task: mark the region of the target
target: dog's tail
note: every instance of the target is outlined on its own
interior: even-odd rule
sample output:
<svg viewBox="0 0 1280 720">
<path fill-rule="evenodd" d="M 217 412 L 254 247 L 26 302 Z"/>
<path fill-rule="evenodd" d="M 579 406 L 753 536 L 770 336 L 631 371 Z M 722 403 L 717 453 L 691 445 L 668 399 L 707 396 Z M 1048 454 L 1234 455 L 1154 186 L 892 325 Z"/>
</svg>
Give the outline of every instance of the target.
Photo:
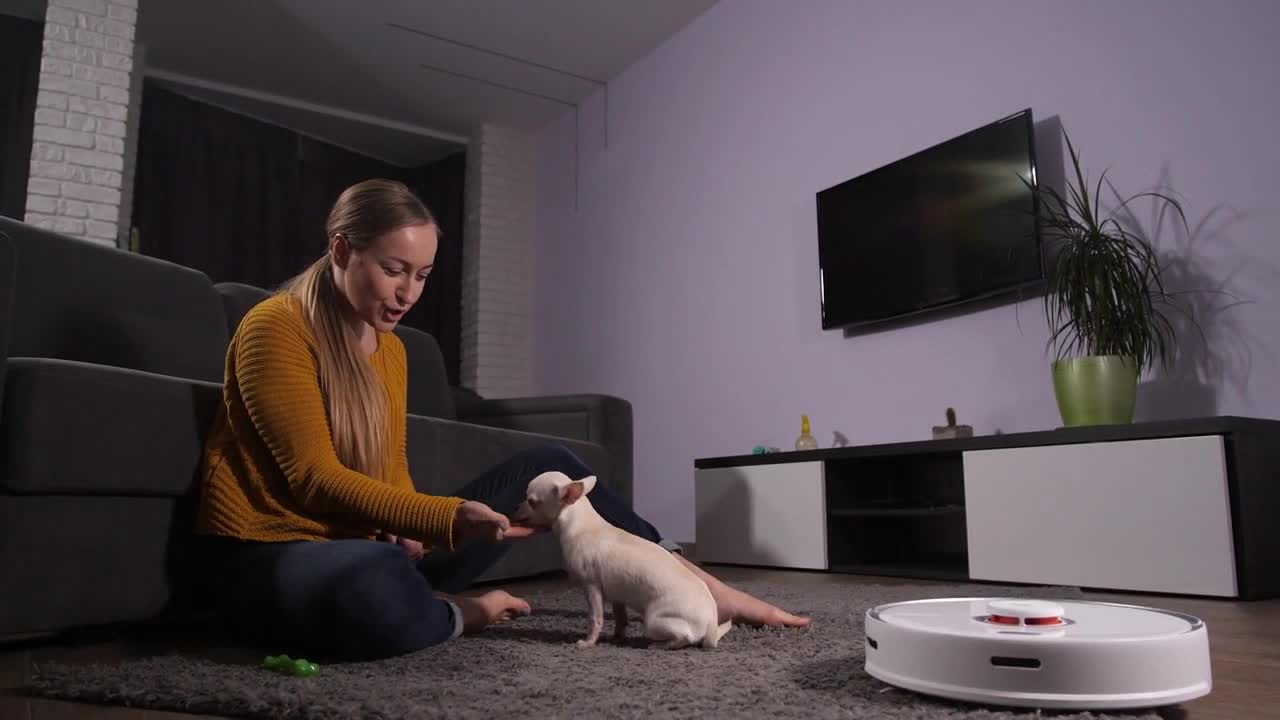
<svg viewBox="0 0 1280 720">
<path fill-rule="evenodd" d="M 731 619 L 717 625 L 713 625 L 704 636 L 701 645 L 702 649 L 715 649 L 722 638 L 732 628 L 732 621 Z"/>
</svg>

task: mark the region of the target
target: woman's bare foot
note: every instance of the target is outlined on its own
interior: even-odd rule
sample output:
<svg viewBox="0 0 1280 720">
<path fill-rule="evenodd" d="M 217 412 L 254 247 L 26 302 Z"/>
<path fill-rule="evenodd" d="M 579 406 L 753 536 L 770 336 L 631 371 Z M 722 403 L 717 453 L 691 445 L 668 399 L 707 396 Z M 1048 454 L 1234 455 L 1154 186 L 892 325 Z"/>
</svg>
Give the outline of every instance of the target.
<svg viewBox="0 0 1280 720">
<path fill-rule="evenodd" d="M 805 627 L 810 624 L 810 619 L 787 612 L 734 588 L 711 576 L 678 553 L 677 558 L 705 581 L 717 603 L 720 622 L 731 619 L 736 623 L 755 626 L 770 626 Z"/>
<path fill-rule="evenodd" d="M 468 634 L 477 633 L 492 624 L 503 624 L 518 616 L 528 615 L 531 610 L 527 602 L 504 591 L 496 590 L 473 596 L 440 595 L 458 604 L 463 616 L 463 633 Z"/>
</svg>

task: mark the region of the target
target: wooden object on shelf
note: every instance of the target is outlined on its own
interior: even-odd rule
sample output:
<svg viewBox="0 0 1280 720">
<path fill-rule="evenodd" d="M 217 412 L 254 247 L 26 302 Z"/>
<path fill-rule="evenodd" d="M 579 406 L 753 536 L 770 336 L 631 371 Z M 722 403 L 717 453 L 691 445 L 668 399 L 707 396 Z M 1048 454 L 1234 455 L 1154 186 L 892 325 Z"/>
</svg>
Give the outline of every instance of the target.
<svg viewBox="0 0 1280 720">
<path fill-rule="evenodd" d="M 947 424 L 943 426 L 933 426 L 932 431 L 932 437 L 934 440 L 973 437 L 973 427 L 969 425 L 957 425 L 955 409 L 949 407 L 946 411 L 946 416 Z"/>
</svg>

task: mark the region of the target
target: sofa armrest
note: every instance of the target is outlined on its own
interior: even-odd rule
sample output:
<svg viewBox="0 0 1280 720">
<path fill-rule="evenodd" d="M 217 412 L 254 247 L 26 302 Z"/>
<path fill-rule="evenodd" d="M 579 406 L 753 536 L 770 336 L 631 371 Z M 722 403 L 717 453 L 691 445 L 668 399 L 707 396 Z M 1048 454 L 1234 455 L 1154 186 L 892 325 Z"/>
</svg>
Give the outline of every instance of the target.
<svg viewBox="0 0 1280 720">
<path fill-rule="evenodd" d="M 510 429 L 589 442 L 601 446 L 608 452 L 614 476 L 611 489 L 630 504 L 633 500 L 633 418 L 631 402 L 618 397 L 601 394 L 568 394 L 563 395 L 489 399 L 460 399 L 457 406 L 458 420 L 464 423 Z"/>
<path fill-rule="evenodd" d="M 599 444 L 574 439 L 410 414 L 407 423 L 407 454 L 411 476 L 417 491 L 437 495 L 450 495 L 475 478 L 521 451 L 550 444 L 562 445 L 574 454 L 596 474 L 601 484 L 630 503 L 630 489 L 620 485 L 618 473 L 609 452 Z"/>
<path fill-rule="evenodd" d="M 191 493 L 196 485 L 206 434 L 223 392 L 220 384 L 141 371 L 66 360 L 42 358 L 9 358 L 0 435 L 0 489 L 15 495 L 89 495 L 183 497 Z"/>
</svg>

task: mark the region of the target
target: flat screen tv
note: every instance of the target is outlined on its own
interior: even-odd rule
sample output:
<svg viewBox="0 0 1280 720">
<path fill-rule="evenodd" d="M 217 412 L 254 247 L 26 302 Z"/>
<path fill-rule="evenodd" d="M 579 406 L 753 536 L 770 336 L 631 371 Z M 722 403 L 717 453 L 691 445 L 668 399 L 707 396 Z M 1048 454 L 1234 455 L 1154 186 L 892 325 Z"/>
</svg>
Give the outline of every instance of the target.
<svg viewBox="0 0 1280 720">
<path fill-rule="evenodd" d="M 1026 184 L 1036 182 L 1033 118 L 1029 108 L 816 193 L 822 324 L 823 329 L 852 328 L 902 319 L 1043 284 L 1044 272 L 1036 197 Z"/>
</svg>

